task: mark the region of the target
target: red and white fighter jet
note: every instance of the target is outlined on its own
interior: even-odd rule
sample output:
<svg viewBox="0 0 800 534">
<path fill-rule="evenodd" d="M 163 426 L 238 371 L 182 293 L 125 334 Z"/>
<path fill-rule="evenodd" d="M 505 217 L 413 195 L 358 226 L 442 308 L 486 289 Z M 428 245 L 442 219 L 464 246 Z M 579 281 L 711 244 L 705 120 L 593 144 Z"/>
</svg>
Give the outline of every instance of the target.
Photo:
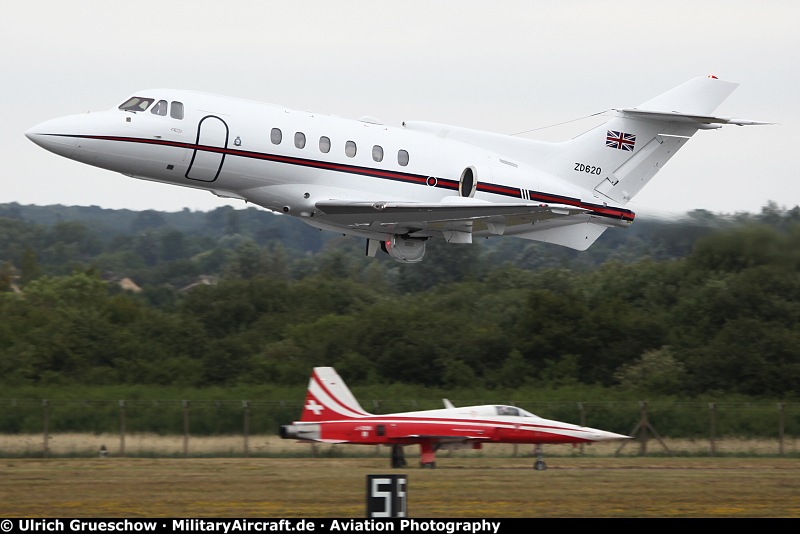
<svg viewBox="0 0 800 534">
<path fill-rule="evenodd" d="M 392 445 L 391 465 L 396 468 L 406 466 L 403 449 L 405 445 L 419 444 L 421 452 L 420 464 L 421 468 L 435 468 L 435 453 L 441 449 L 480 449 L 484 443 L 534 444 L 537 458 L 534 468 L 538 470 L 546 469 L 541 450 L 541 444 L 590 443 L 600 441 L 631 439 L 629 436 L 542 418 L 517 407 L 504 405 L 488 405 L 457 407 L 444 398 L 445 408 L 374 416 L 363 409 L 333 367 L 316 367 L 312 371 L 301 420 L 281 427 L 280 436 L 285 439 L 336 444 Z"/>
</svg>

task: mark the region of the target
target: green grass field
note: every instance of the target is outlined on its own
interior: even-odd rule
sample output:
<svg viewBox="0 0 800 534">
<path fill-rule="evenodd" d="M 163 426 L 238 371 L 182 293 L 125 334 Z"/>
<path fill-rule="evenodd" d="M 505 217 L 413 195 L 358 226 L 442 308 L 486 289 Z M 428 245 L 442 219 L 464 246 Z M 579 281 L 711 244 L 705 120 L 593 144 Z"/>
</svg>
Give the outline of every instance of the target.
<svg viewBox="0 0 800 534">
<path fill-rule="evenodd" d="M 755 458 L 547 458 L 548 470 L 533 471 L 531 458 L 441 458 L 436 469 L 421 470 L 409 461 L 410 468 L 390 470 L 384 458 L 257 458 L 159 459 L 155 458 L 92 458 L 0 459 L 0 517 L 65 518 L 69 517 L 284 518 L 365 518 L 366 476 L 370 474 L 406 474 L 408 478 L 408 516 L 414 518 L 535 518 L 539 517 L 596 518 L 696 517 L 711 518 L 800 518 L 800 461 L 796 459 Z"/>
</svg>

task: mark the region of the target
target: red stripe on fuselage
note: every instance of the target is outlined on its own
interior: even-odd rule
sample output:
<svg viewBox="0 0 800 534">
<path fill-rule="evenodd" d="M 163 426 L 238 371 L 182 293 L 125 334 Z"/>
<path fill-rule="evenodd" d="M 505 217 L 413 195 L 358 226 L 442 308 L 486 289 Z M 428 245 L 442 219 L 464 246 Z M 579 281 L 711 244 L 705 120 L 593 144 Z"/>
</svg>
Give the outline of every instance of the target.
<svg viewBox="0 0 800 534">
<path fill-rule="evenodd" d="M 434 177 L 433 186 L 429 180 L 429 176 L 328 162 L 317 160 L 227 148 L 157 139 L 152 139 L 133 137 L 84 135 L 48 134 L 55 136 L 165 146 L 203 151 L 274 162 L 379 178 L 451 190 L 458 190 L 458 180 Z M 592 214 L 604 217 L 633 221 L 636 215 L 630 210 L 580 202 L 579 199 L 535 191 L 528 191 L 530 200 L 568 205 L 590 210 Z M 483 192 L 521 199 L 521 193 L 518 188 L 496 184 L 478 182 L 477 189 Z"/>
</svg>

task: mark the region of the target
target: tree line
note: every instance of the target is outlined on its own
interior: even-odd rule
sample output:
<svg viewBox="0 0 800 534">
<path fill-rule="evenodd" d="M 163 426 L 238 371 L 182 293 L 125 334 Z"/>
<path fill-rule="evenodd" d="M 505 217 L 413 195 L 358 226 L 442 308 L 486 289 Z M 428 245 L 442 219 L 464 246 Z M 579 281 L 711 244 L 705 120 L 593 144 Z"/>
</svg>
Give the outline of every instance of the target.
<svg viewBox="0 0 800 534">
<path fill-rule="evenodd" d="M 486 240 L 470 245 L 430 245 L 424 263 L 403 266 L 387 258 L 364 258 L 362 241 L 319 232 L 296 221 L 256 209 L 166 213 L 0 205 L 0 383 L 8 386 L 128 384 L 203 387 L 261 384 L 304 385 L 313 365 L 333 365 L 352 384 L 411 384 L 436 388 L 547 388 L 585 386 L 684 397 L 730 394 L 796 400 L 800 390 L 800 207 L 787 210 L 770 203 L 758 214 L 717 215 L 695 211 L 679 221 L 637 220 L 628 230 L 608 230 L 589 251 L 581 252 L 515 239 Z M 119 286 L 124 277 L 136 283 L 135 292 Z"/>
</svg>

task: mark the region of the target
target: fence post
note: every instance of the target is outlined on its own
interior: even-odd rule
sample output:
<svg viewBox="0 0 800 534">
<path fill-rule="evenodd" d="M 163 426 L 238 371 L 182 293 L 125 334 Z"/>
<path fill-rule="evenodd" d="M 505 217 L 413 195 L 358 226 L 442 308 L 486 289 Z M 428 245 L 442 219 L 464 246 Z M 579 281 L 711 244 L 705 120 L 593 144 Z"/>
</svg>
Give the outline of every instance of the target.
<svg viewBox="0 0 800 534">
<path fill-rule="evenodd" d="M 716 453 L 716 404 L 712 402 L 708 404 L 710 411 L 710 455 L 715 457 Z"/>
<path fill-rule="evenodd" d="M 579 418 L 581 426 L 586 427 L 586 415 L 584 406 L 582 402 L 577 402 L 578 409 L 580 414 Z M 584 450 L 585 446 L 583 442 L 580 445 L 580 453 L 584 455 Z"/>
<path fill-rule="evenodd" d="M 43 413 L 43 453 L 44 457 L 49 457 L 49 403 L 48 399 L 42 399 Z"/>
<path fill-rule="evenodd" d="M 784 403 L 778 403 L 779 417 L 779 455 L 782 456 L 784 455 L 784 440 L 785 422 Z"/>
<path fill-rule="evenodd" d="M 184 456 L 188 456 L 189 425 L 189 400 L 182 400 L 183 412 L 183 421 L 184 431 L 183 446 Z"/>
<path fill-rule="evenodd" d="M 243 416 L 243 433 L 244 441 L 243 445 L 244 451 L 244 455 L 246 458 L 249 457 L 249 445 L 248 441 L 249 437 L 249 427 L 250 423 L 249 410 L 249 401 L 243 399 L 242 404 L 244 413 Z"/>
<path fill-rule="evenodd" d="M 516 458 L 518 455 L 518 444 L 514 442 L 512 452 L 512 457 Z M 514 401 L 508 401 L 509 405 L 514 406 Z"/>
<path fill-rule="evenodd" d="M 640 455 L 646 455 L 648 438 L 647 429 L 649 426 L 648 416 L 647 401 L 639 401 L 640 409 L 640 417 L 642 424 L 641 428 L 640 447 Z"/>
<path fill-rule="evenodd" d="M 124 458 L 125 452 L 126 423 L 126 416 L 125 403 L 124 399 L 119 401 L 120 415 L 120 439 L 119 456 Z"/>
</svg>

